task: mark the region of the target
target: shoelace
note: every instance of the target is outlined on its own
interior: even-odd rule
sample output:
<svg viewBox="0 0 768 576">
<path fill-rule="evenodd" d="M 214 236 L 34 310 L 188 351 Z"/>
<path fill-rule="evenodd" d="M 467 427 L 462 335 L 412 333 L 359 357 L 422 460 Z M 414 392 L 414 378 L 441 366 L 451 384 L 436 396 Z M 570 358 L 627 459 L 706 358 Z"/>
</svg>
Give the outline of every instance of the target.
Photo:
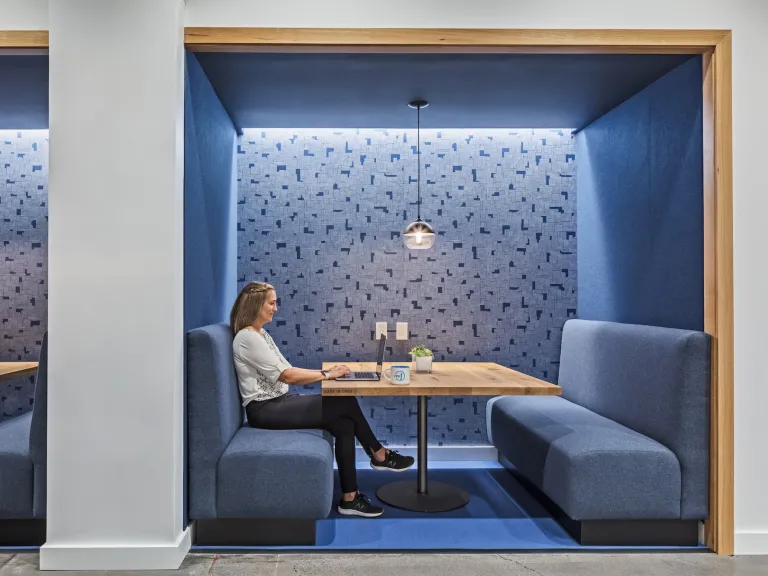
<svg viewBox="0 0 768 576">
<path fill-rule="evenodd" d="M 390 450 L 390 461 L 395 462 L 396 462 L 402 457 L 398 452 L 394 450 Z"/>
<path fill-rule="evenodd" d="M 365 495 L 360 492 L 358 492 L 356 499 L 362 500 L 364 504 L 368 504 L 366 505 L 371 506 L 371 502 L 369 498 Z"/>
<path fill-rule="evenodd" d="M 396 463 L 404 457 L 395 450 L 389 449 L 386 456 L 384 460 L 380 461 L 376 460 L 372 453 L 370 458 L 374 461 L 380 462 L 382 464 L 398 464 Z"/>
</svg>

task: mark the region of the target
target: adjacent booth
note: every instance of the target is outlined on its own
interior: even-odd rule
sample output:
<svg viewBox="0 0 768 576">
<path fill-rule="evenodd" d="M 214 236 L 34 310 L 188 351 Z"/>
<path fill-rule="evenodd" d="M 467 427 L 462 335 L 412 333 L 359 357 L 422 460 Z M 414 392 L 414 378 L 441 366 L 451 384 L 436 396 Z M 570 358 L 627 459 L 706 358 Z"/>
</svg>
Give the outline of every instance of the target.
<svg viewBox="0 0 768 576">
<path fill-rule="evenodd" d="M 4 87 L 0 94 L 0 217 L 2 224 L 0 231 L 2 301 L 0 363 L 1 408 L 0 435 L 0 546 L 41 545 L 45 540 L 46 496 L 47 295 L 48 149 L 48 55 L 20 52 L 5 54 L 0 52 L 0 74 Z"/>
</svg>

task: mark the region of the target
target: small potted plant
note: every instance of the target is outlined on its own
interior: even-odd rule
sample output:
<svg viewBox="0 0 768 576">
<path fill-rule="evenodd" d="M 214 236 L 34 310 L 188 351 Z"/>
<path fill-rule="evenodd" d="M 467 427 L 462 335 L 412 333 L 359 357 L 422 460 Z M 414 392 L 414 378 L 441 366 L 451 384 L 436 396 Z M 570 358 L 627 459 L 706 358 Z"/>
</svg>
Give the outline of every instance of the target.
<svg viewBox="0 0 768 576">
<path fill-rule="evenodd" d="M 432 365 L 433 355 L 431 350 L 427 348 L 421 343 L 410 351 L 414 365 L 414 370 L 417 372 L 432 372 Z"/>
</svg>

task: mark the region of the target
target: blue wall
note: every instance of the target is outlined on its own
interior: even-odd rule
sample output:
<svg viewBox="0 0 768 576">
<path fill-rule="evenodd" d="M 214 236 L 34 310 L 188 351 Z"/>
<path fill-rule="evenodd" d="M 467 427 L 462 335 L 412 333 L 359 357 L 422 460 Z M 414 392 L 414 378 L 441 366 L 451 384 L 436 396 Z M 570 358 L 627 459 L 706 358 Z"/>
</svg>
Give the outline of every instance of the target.
<svg viewBox="0 0 768 576">
<path fill-rule="evenodd" d="M 47 278 L 48 262 L 48 130 L 0 131 L 0 361 L 37 361 L 44 334 L 47 328 L 47 312 L 48 290 Z M 31 410 L 34 396 L 34 377 L 0 381 L 0 420 L 19 415 Z"/>
<path fill-rule="evenodd" d="M 700 58 L 696 57 L 672 71 L 580 132 L 576 138 L 579 161 L 578 182 L 578 314 L 580 318 L 703 330 L 703 175 L 702 152 L 702 75 Z"/>
<path fill-rule="evenodd" d="M 416 130 L 251 129 L 241 137 L 239 150 L 238 275 L 240 286 L 250 280 L 267 280 L 277 287 L 279 309 L 273 322 L 266 326 L 289 361 L 299 367 L 318 368 L 322 361 L 373 361 L 375 321 L 390 323 L 388 359 L 403 361 L 409 348 L 421 342 L 432 349 L 438 361 L 492 361 L 555 382 L 557 374 L 562 326 L 568 317 L 576 315 L 576 167 L 575 144 L 569 130 L 422 130 L 422 217 L 434 225 L 439 236 L 433 250 L 408 252 L 400 235 L 409 221 L 416 218 Z M 486 444 L 485 398 L 435 397 L 430 400 L 430 444 Z M 363 408 L 379 438 L 391 445 L 415 445 L 415 398 L 361 398 Z M 410 340 L 395 341 L 395 322 L 409 322 Z"/>
<path fill-rule="evenodd" d="M 401 128 L 414 126 L 415 114 L 406 104 L 417 95 L 433 104 L 421 115 L 421 127 L 437 129 L 493 129 L 513 127 L 545 128 L 580 127 L 599 117 L 691 57 L 684 54 L 496 54 L 259 53 L 208 52 L 196 54 L 237 128 L 259 127 L 346 128 Z"/>
<path fill-rule="evenodd" d="M 236 296 L 237 239 L 236 234 L 236 154 L 237 136 L 233 125 L 194 55 L 187 52 L 185 74 L 185 170 L 184 195 L 184 331 L 217 322 L 228 321 L 230 309 Z M 186 401 L 186 364 L 185 360 L 185 418 L 184 442 L 185 448 L 183 526 L 188 524 L 187 456 Z"/>
<path fill-rule="evenodd" d="M 185 169 L 184 320 L 185 330 L 217 322 L 228 321 L 230 309 L 236 296 L 236 253 L 237 249 L 236 228 L 236 153 L 237 137 L 233 124 L 193 54 L 187 52 L 185 103 Z"/>
<path fill-rule="evenodd" d="M 0 92 L 0 130 L 49 130 L 49 55 L 25 54 L 23 52 L 18 54 L 0 54 L 0 76 L 3 88 Z"/>
</svg>

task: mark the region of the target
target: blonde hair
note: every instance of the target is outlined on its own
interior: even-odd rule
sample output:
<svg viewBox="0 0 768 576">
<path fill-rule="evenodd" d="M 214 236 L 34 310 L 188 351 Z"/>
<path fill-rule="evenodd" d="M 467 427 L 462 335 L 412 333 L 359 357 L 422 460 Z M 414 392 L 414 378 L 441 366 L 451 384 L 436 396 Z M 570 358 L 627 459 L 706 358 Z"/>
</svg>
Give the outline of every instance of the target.
<svg viewBox="0 0 768 576">
<path fill-rule="evenodd" d="M 237 334 L 241 330 L 251 325 L 257 319 L 270 291 L 275 289 L 271 284 L 263 282 L 249 282 L 241 291 L 237 297 L 230 313 L 230 324 L 233 334 Z"/>
</svg>

